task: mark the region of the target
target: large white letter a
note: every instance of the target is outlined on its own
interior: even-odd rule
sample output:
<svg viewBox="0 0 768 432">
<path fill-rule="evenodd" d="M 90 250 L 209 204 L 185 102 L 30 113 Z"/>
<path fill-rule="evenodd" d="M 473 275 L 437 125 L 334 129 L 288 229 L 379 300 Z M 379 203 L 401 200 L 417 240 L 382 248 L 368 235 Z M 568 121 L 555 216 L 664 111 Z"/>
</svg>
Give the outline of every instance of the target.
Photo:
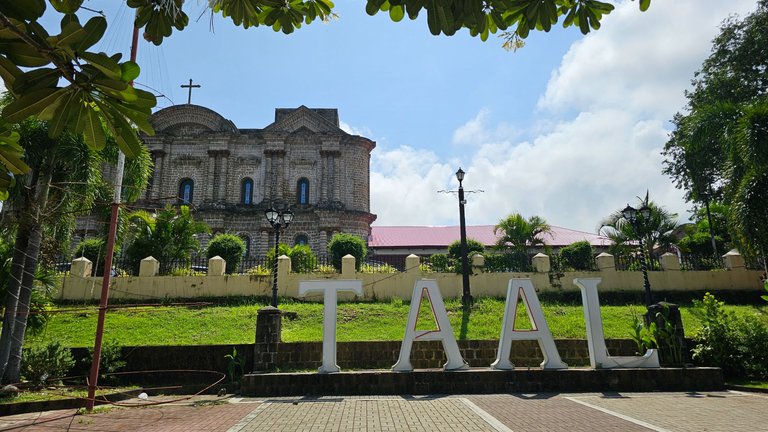
<svg viewBox="0 0 768 432">
<path fill-rule="evenodd" d="M 448 361 L 444 364 L 444 370 L 464 369 L 468 368 L 461 355 L 449 321 L 443 300 L 436 281 L 424 279 L 415 283 L 410 304 L 408 321 L 398 360 L 392 368 L 393 371 L 405 372 L 414 370 L 409 360 L 414 340 L 436 340 L 441 341 Z M 415 330 L 420 306 L 425 293 L 428 297 L 438 329 L 434 330 Z"/>
</svg>

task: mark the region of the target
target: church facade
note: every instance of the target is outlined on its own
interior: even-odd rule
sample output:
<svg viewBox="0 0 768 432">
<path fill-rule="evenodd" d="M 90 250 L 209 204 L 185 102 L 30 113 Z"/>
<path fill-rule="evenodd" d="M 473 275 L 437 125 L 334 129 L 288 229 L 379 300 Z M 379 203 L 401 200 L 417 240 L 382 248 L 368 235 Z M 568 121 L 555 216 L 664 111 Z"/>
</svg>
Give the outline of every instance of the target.
<svg viewBox="0 0 768 432">
<path fill-rule="evenodd" d="M 308 244 L 317 255 L 324 255 L 331 236 L 340 232 L 355 234 L 367 241 L 375 215 L 370 212 L 370 155 L 376 143 L 364 137 L 348 134 L 339 127 L 338 111 L 334 109 L 313 109 L 303 106 L 293 109 L 275 109 L 275 121 L 262 129 L 240 129 L 216 112 L 201 106 L 187 104 L 168 107 L 153 114 L 150 120 L 155 130 L 155 135 L 142 137 L 154 161 L 154 173 L 140 205 L 150 208 L 183 204 L 189 205 L 196 219 L 204 221 L 211 227 L 212 234 L 229 233 L 238 235 L 246 241 L 248 256 L 263 256 L 274 244 L 274 231 L 263 214 L 270 206 L 278 210 L 290 209 L 294 214 L 294 220 L 281 235 L 280 241 L 289 245 Z"/>
</svg>

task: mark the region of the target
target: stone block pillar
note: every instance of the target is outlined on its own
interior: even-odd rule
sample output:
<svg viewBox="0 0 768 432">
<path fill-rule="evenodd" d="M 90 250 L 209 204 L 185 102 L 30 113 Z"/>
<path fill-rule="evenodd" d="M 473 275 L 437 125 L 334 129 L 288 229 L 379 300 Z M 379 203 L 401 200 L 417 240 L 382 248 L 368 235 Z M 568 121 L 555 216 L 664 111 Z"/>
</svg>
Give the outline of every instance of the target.
<svg viewBox="0 0 768 432">
<path fill-rule="evenodd" d="M 263 371 L 276 369 L 277 364 L 277 356 L 279 343 L 281 342 L 281 320 L 282 312 L 278 309 L 271 306 L 268 306 L 257 310 L 256 334 L 253 371 Z"/>
<path fill-rule="evenodd" d="M 73 260 L 71 264 L 70 275 L 78 277 L 89 277 L 93 275 L 93 263 L 85 257 L 81 257 Z"/>
<path fill-rule="evenodd" d="M 414 254 L 410 254 L 410 255 L 406 257 L 405 264 L 405 269 L 407 273 L 420 273 L 420 257 Z"/>
<path fill-rule="evenodd" d="M 654 321 L 658 329 L 663 329 L 668 325 L 672 325 L 672 339 L 671 344 L 667 344 L 659 340 L 659 361 L 664 366 L 681 366 L 688 361 L 687 356 L 688 351 L 685 339 L 681 315 L 678 305 L 665 302 L 659 302 L 648 307 L 644 319 L 646 326 Z"/>
<path fill-rule="evenodd" d="M 536 272 L 541 273 L 546 273 L 550 271 L 551 268 L 550 257 L 542 253 L 537 253 L 532 259 L 532 264 Z"/>
<path fill-rule="evenodd" d="M 154 257 L 150 256 L 141 260 L 140 264 L 139 275 L 141 277 L 151 277 L 156 276 L 159 272 L 159 262 Z"/>
<path fill-rule="evenodd" d="M 480 254 L 476 254 L 471 257 L 472 274 L 477 274 L 482 273 L 483 269 L 485 265 L 485 257 Z"/>
<path fill-rule="evenodd" d="M 208 276 L 222 276 L 225 274 L 226 266 L 226 261 L 222 257 L 218 256 L 213 257 L 208 260 L 208 270 L 207 272 Z"/>
<path fill-rule="evenodd" d="M 722 256 L 723 261 L 725 268 L 729 270 L 744 269 L 745 267 L 745 262 L 743 256 L 735 248 Z"/>
<path fill-rule="evenodd" d="M 681 269 L 680 265 L 680 261 L 677 255 L 667 252 L 660 257 L 660 262 L 662 270 L 667 271 L 678 271 Z"/>
<path fill-rule="evenodd" d="M 604 252 L 601 253 L 595 258 L 597 267 L 599 271 L 615 271 L 615 259 L 613 255 Z"/>
<path fill-rule="evenodd" d="M 355 266 L 356 268 L 356 262 L 355 257 L 350 254 L 342 257 L 342 263 L 341 274 L 343 278 L 354 278 L 356 271 Z"/>
</svg>

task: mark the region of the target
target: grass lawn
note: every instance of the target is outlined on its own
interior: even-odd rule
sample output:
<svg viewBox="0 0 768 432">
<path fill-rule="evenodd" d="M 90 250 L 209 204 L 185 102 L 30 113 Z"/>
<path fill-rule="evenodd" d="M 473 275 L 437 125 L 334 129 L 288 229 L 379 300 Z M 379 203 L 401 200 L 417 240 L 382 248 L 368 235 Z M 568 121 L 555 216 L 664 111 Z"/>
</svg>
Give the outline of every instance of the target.
<svg viewBox="0 0 768 432">
<path fill-rule="evenodd" d="M 267 304 L 263 299 L 239 299 L 228 304 L 215 304 L 191 307 L 179 306 L 140 306 L 122 305 L 106 314 L 105 341 L 113 341 L 122 346 L 153 345 L 195 345 L 253 343 L 257 310 Z M 408 314 L 408 304 L 399 299 L 388 302 L 345 302 L 338 305 L 337 340 L 345 341 L 402 340 Z M 27 345 L 45 344 L 55 340 L 68 347 L 91 347 L 93 343 L 98 311 L 95 305 L 65 305 L 56 307 L 57 312 L 43 331 L 27 337 Z M 499 339 L 505 301 L 495 298 L 481 298 L 476 300 L 468 314 L 464 314 L 460 301 L 446 300 L 446 305 L 453 329 L 458 339 Z M 282 334 L 284 342 L 321 341 L 323 304 L 281 299 L 280 308 L 288 312 L 295 312 L 297 318 L 284 317 Z M 572 304 L 543 302 L 544 315 L 555 338 L 586 338 L 586 332 L 581 303 Z M 640 314 L 645 308 L 640 304 L 620 306 L 614 305 L 600 306 L 606 338 L 628 338 L 633 313 Z M 701 325 L 693 307 L 689 304 L 680 306 L 686 336 L 692 336 Z M 768 321 L 768 305 L 740 305 L 727 307 L 739 314 L 756 314 Z M 418 328 L 435 328 L 427 304 L 421 308 Z M 530 328 L 524 309 L 519 309 L 516 328 Z"/>
</svg>

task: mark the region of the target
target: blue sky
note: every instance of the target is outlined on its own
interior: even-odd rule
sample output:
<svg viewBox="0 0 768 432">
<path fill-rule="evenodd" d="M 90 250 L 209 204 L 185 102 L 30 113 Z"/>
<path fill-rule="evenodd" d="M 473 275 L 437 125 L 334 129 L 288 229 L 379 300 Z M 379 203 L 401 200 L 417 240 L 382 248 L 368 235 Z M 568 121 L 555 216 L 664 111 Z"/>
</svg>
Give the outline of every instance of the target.
<svg viewBox="0 0 768 432">
<path fill-rule="evenodd" d="M 138 82 L 168 97 L 160 99 L 160 107 L 186 103 L 187 91 L 179 87 L 191 78 L 203 86 L 193 92 L 192 102 L 215 110 L 242 128 L 261 128 L 272 122 L 275 108 L 300 106 L 337 108 L 345 130 L 371 138 L 378 143 L 372 155 L 371 211 L 379 216 L 376 225 L 455 225 L 458 218 L 456 198 L 435 191 L 456 188 L 454 173 L 460 165 L 467 173 L 464 187 L 486 191 L 468 197 L 467 218 L 468 224 L 494 224 L 511 212 L 542 216 L 554 225 L 594 232 L 600 219 L 650 190 L 651 198 L 688 219 L 682 195 L 661 172 L 661 149 L 666 141 L 672 115 L 685 107 L 684 90 L 708 53 L 719 23 L 731 13 L 745 14 L 755 8 L 756 0 L 655 0 L 647 13 L 639 12 L 636 1 L 617 1 L 617 9 L 604 20 L 602 29 L 584 38 L 575 28 L 530 35 L 526 47 L 513 53 L 501 49 L 501 40 L 493 37 L 484 43 L 464 32 L 449 38 L 430 36 L 424 19 L 392 23 L 386 15 L 367 16 L 363 2 L 339 1 L 335 8 L 340 18 L 327 24 L 316 22 L 287 36 L 267 28 L 239 29 L 218 15 L 212 20 L 201 2 L 188 0 L 191 26 L 165 40 L 159 48 L 146 42 L 140 44 L 138 62 L 143 70 Z M 88 0 L 86 6 L 105 10 L 111 25 L 100 49 L 129 51 L 132 12 L 123 2 Z"/>
</svg>

